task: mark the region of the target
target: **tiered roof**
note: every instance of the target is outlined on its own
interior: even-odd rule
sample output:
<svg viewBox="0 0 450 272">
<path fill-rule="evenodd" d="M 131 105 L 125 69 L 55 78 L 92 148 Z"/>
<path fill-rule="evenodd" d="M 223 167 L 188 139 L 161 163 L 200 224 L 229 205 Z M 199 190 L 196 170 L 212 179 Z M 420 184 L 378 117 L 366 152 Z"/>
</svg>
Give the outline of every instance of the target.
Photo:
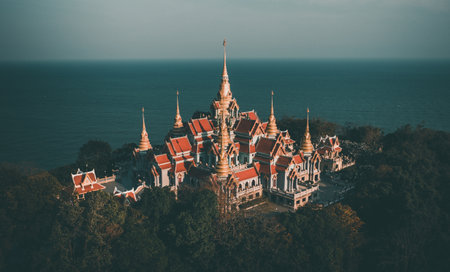
<svg viewBox="0 0 450 272">
<path fill-rule="evenodd" d="M 86 193 L 102 190 L 106 188 L 106 187 L 102 185 L 97 182 L 97 178 L 94 169 L 90 171 L 86 172 L 82 172 L 79 168 L 76 174 L 72 174 L 72 180 L 74 184 L 74 190 L 78 195 L 82 195 Z"/>
<path fill-rule="evenodd" d="M 211 121 L 204 117 L 205 118 L 191 119 L 191 120 L 188 124 L 190 131 L 192 135 L 197 136 L 200 134 L 207 133 L 213 133 L 214 131 L 214 127 Z"/>
<path fill-rule="evenodd" d="M 256 110 L 250 110 L 252 111 L 242 112 L 241 113 L 241 119 L 246 119 L 255 120 L 259 122 L 260 122 L 260 120 L 255 111 Z"/>
<path fill-rule="evenodd" d="M 173 138 L 168 138 L 170 139 L 166 142 L 166 146 L 172 156 L 181 155 L 182 153 L 186 153 L 192 151 L 192 147 L 186 135 L 181 137 Z"/>
</svg>

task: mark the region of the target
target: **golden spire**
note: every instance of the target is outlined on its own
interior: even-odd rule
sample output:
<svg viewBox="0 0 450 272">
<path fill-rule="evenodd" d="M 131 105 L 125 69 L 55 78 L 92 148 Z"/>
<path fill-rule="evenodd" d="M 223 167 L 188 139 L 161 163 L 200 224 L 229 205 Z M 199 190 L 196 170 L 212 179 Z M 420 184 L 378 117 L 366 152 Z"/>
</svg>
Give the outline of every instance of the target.
<svg viewBox="0 0 450 272">
<path fill-rule="evenodd" d="M 179 105 L 179 97 L 178 99 L 179 94 L 178 89 L 176 93 L 177 97 L 176 112 L 176 117 L 175 115 L 173 129 L 178 129 L 183 128 L 182 118 L 180 114 Z"/>
<path fill-rule="evenodd" d="M 220 151 L 219 160 L 216 166 L 216 170 L 218 177 L 227 177 L 231 171 L 228 162 L 228 158 L 227 149 L 229 141 L 228 129 L 227 128 L 224 114 L 222 111 L 221 116 L 221 121 L 219 133 L 218 140 Z"/>
<path fill-rule="evenodd" d="M 301 149 L 305 154 L 311 154 L 313 151 L 313 146 L 311 142 L 311 136 L 309 130 L 309 108 L 307 108 L 307 121 L 305 133 L 304 135 L 302 144 Z"/>
<path fill-rule="evenodd" d="M 224 109 L 221 111 L 220 118 L 221 116 L 220 122 L 218 138 L 217 139 L 218 143 L 226 148 L 231 141 L 230 138 L 228 130 L 228 126 L 227 126 L 225 117 L 226 115 L 226 109 Z"/>
<path fill-rule="evenodd" d="M 226 39 L 224 39 L 223 43 L 224 51 L 224 55 L 223 70 L 222 79 L 224 80 L 228 80 L 227 66 L 226 63 Z"/>
<path fill-rule="evenodd" d="M 218 93 L 218 97 L 220 105 L 220 108 L 226 108 L 228 109 L 229 104 L 231 100 L 232 96 L 230 88 L 229 79 L 227 71 L 226 58 L 226 42 L 225 38 L 223 42 L 224 50 L 224 56 L 223 69 L 221 87 Z"/>
<path fill-rule="evenodd" d="M 143 125 L 142 123 L 143 129 L 142 127 L 141 137 L 139 145 L 139 150 L 142 151 L 146 151 L 152 148 L 152 147 L 149 141 L 148 134 L 146 130 L 144 112 L 144 107 L 142 107 L 142 119 Z"/>
<path fill-rule="evenodd" d="M 266 133 L 270 136 L 276 136 L 278 132 L 277 126 L 276 123 L 276 119 L 274 115 L 273 98 L 274 93 L 272 90 L 271 95 L 271 105 L 269 118 L 266 130 Z"/>
</svg>

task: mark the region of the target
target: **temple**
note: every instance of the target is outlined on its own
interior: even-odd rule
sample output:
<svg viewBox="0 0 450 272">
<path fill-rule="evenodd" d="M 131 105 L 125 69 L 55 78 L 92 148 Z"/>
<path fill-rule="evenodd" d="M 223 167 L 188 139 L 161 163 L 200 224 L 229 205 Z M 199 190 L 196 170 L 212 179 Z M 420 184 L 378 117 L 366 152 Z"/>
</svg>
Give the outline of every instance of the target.
<svg viewBox="0 0 450 272">
<path fill-rule="evenodd" d="M 224 43 L 222 79 L 219 90 L 210 107 L 211 115 L 194 118 L 184 122 L 180 112 L 180 93 L 176 91 L 176 101 L 173 125 L 165 137 L 163 146 L 153 149 L 147 132 L 144 108 L 142 108 L 142 129 L 137 147 L 133 150 L 135 187 L 128 190 L 115 180 L 115 175 L 97 180 L 94 170 L 87 172 L 78 171 L 72 178 L 74 185 L 74 193 L 81 199 L 86 193 L 102 190 L 109 192 L 128 201 L 138 201 L 144 188 L 153 187 L 168 187 L 176 193 L 181 186 L 210 189 L 216 193 L 221 211 L 225 213 L 239 210 L 241 206 L 265 196 L 271 201 L 294 210 L 312 201 L 318 200 L 318 193 L 321 171 L 338 171 L 351 164 L 342 160 L 338 137 L 323 137 L 317 146 L 313 145 L 309 128 L 309 108 L 306 109 L 306 127 L 301 143 L 296 144 L 287 130 L 281 131 L 277 125 L 274 99 L 276 92 L 270 91 L 269 115 L 267 121 L 262 121 L 255 110 L 240 112 L 236 99 L 232 95 L 227 68 L 226 41 Z"/>
<path fill-rule="evenodd" d="M 178 91 L 173 129 L 166 135 L 163 151 L 158 154 L 153 153 L 148 139 L 143 115 L 143 128 L 139 145 L 134 154 L 138 175 L 151 186 L 170 187 L 175 193 L 180 186 L 187 186 L 212 189 L 218 196 L 220 207 L 224 212 L 238 210 L 240 205 L 266 195 L 271 200 L 294 210 L 317 198 L 318 183 L 320 179 L 321 157 L 312 145 L 308 122 L 301 148 L 296 149 L 288 131 L 279 130 L 276 122 L 274 102 L 274 91 L 270 92 L 270 114 L 266 122 L 262 122 L 254 110 L 240 113 L 236 99 L 232 95 L 227 68 L 226 49 L 226 41 L 224 41 L 223 69 L 220 88 L 210 108 L 211 118 L 205 117 L 193 119 L 183 123 L 179 108 Z"/>
</svg>

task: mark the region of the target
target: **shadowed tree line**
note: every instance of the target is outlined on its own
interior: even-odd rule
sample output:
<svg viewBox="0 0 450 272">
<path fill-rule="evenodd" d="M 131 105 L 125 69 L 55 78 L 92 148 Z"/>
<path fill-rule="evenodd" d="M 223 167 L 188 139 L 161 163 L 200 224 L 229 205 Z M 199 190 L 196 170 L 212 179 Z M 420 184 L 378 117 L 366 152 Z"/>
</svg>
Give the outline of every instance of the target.
<svg viewBox="0 0 450 272">
<path fill-rule="evenodd" d="M 103 192 L 89 193 L 84 201 L 76 201 L 61 187 L 68 185 L 57 176 L 65 172 L 63 168 L 50 172 L 25 171 L 12 165 L 0 165 L 0 221 L 0 271 L 284 271 L 448 271 L 447 253 L 450 249 L 449 212 L 450 174 L 449 165 L 450 133 L 406 126 L 390 134 L 373 137 L 382 131 L 371 129 L 355 129 L 354 141 L 372 143 L 374 152 L 366 152 L 364 162 L 346 170 L 341 174 L 355 183 L 355 189 L 349 192 L 345 202 L 321 209 L 306 207 L 293 213 L 247 217 L 239 214 L 227 219 L 219 218 L 215 194 L 207 190 L 200 191 L 180 190 L 177 201 L 168 188 L 146 189 L 140 202 L 127 205 L 120 199 Z M 101 162 L 106 167 L 126 158 L 130 146 L 124 146 L 121 152 L 113 151 L 101 142 L 91 150 L 85 146 L 94 145 L 91 141 L 80 150 L 80 157 L 101 168 Z M 296 127 L 289 127 L 289 131 L 295 131 Z M 311 132 L 315 125 L 311 121 Z M 108 158 L 108 162 L 98 161 Z"/>
</svg>

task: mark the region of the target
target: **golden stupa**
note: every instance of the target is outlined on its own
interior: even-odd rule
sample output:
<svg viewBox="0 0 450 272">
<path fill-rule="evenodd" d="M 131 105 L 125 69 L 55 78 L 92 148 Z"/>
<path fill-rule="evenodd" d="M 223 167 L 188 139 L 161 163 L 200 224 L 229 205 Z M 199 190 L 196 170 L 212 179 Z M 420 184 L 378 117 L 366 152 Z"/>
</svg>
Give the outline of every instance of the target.
<svg viewBox="0 0 450 272">
<path fill-rule="evenodd" d="M 313 152 L 314 148 L 311 141 L 311 136 L 309 130 L 309 108 L 307 108 L 307 118 L 306 131 L 305 131 L 302 143 L 301 150 L 306 154 L 310 154 Z"/>
<path fill-rule="evenodd" d="M 274 93 L 272 90 L 271 95 L 271 104 L 270 113 L 266 130 L 266 132 L 268 135 L 269 136 L 275 137 L 277 135 L 278 131 L 278 129 L 276 123 L 276 119 L 274 115 L 273 98 Z"/>
<path fill-rule="evenodd" d="M 142 151 L 146 151 L 152 148 L 152 147 L 149 141 L 148 134 L 146 130 L 144 112 L 144 106 L 142 109 L 142 118 L 143 126 L 141 134 L 141 137 L 139 145 L 139 150 Z"/>
</svg>

